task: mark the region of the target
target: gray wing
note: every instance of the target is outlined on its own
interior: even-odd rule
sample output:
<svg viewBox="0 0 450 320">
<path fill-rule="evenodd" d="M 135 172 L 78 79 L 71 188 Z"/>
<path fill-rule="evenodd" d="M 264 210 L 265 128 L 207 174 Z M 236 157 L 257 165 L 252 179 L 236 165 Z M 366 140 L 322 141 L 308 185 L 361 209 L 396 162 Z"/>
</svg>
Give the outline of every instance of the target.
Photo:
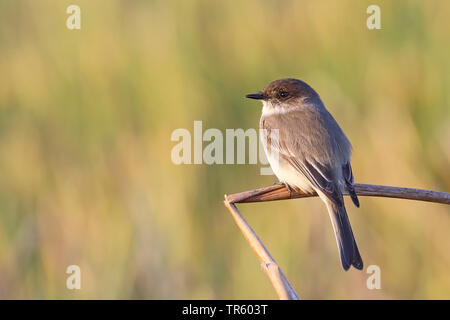
<svg viewBox="0 0 450 320">
<path fill-rule="evenodd" d="M 355 206 L 358 207 L 360 206 L 358 198 L 353 185 L 354 179 L 350 161 L 349 161 L 342 167 L 343 173 L 343 175 L 347 189 L 352 200 Z"/>
<path fill-rule="evenodd" d="M 270 116 L 261 118 L 261 128 L 266 129 L 268 138 L 273 137 L 270 133 L 271 130 L 278 129 L 278 141 L 271 141 L 271 147 L 278 153 L 280 158 L 286 161 L 300 173 L 307 178 L 314 187 L 322 192 L 328 197 L 339 204 L 343 203 L 342 196 L 339 186 L 339 181 L 343 176 L 343 164 L 348 162 L 350 156 L 351 148 L 350 144 L 342 131 L 332 117 L 328 114 L 331 118 L 338 130 L 332 127 L 333 131 L 333 135 L 326 129 L 331 126 L 324 124 L 327 119 L 323 119 L 323 115 L 316 112 L 290 112 L 290 113 Z"/>
</svg>

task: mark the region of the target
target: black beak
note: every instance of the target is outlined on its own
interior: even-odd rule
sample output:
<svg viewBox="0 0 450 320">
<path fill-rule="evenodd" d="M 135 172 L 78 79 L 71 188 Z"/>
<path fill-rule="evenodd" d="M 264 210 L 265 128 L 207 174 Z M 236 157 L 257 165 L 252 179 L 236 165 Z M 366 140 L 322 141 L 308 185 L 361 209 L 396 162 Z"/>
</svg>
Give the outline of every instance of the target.
<svg viewBox="0 0 450 320">
<path fill-rule="evenodd" d="M 265 96 L 261 93 L 256 93 L 254 94 L 247 94 L 245 97 L 247 98 L 260 100 L 264 100 L 265 98 Z"/>
</svg>

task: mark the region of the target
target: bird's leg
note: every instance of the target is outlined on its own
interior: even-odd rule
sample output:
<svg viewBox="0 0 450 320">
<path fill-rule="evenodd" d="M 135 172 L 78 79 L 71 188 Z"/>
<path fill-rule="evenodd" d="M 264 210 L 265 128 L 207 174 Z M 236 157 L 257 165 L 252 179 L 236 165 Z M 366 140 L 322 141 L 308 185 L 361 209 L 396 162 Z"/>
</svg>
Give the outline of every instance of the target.
<svg viewBox="0 0 450 320">
<path fill-rule="evenodd" d="M 279 181 L 277 181 L 272 184 L 274 185 L 284 185 L 288 191 L 289 193 L 290 198 L 292 198 L 292 190 L 289 185 L 285 182 Z"/>
</svg>

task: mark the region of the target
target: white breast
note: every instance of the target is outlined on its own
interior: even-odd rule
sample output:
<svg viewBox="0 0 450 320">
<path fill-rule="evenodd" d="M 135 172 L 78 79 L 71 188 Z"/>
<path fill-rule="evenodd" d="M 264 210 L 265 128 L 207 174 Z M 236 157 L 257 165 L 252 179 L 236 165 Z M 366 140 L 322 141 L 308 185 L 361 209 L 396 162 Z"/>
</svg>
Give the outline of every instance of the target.
<svg viewBox="0 0 450 320">
<path fill-rule="evenodd" d="M 298 171 L 287 162 L 282 159 L 276 160 L 276 157 L 268 154 L 267 149 L 265 149 L 267 158 L 272 169 L 275 175 L 276 175 L 280 182 L 286 183 L 290 186 L 297 188 L 305 192 L 313 192 L 314 190 L 310 182 L 302 173 Z"/>
<path fill-rule="evenodd" d="M 291 186 L 299 189 L 305 192 L 313 192 L 314 190 L 311 184 L 307 178 L 300 172 L 293 167 L 286 161 L 281 158 L 277 153 L 278 149 L 278 143 L 272 141 L 272 147 L 270 147 L 271 152 L 268 152 L 267 143 L 264 135 L 261 135 L 262 143 L 265 153 L 273 172 L 276 175 L 280 182 L 286 183 Z M 272 106 L 270 103 L 264 101 L 262 115 L 266 117 L 269 116 L 275 116 L 278 114 L 285 113 L 284 111 Z"/>
</svg>

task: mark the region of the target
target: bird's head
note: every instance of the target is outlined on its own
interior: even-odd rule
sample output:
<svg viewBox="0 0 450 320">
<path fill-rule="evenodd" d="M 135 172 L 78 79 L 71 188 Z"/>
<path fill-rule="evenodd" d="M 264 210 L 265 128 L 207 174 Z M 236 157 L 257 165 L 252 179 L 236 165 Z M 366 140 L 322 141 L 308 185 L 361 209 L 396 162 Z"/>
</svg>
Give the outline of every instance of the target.
<svg viewBox="0 0 450 320">
<path fill-rule="evenodd" d="M 301 80 L 290 78 L 276 80 L 268 84 L 264 89 L 257 93 L 245 95 L 247 98 L 261 100 L 263 103 L 264 107 L 271 108 L 289 108 L 293 106 L 297 106 L 309 99 L 311 99 L 318 96 L 316 92 L 307 84 Z"/>
</svg>

